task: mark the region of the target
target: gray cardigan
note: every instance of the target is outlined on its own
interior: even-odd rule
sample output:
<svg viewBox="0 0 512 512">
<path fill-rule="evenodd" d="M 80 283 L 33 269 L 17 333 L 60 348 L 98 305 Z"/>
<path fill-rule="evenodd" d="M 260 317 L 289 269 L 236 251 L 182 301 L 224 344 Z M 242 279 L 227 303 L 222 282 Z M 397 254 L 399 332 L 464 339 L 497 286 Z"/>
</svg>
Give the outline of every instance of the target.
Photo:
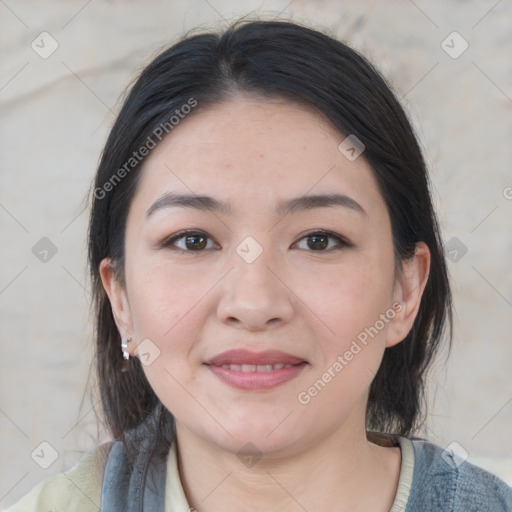
<svg viewBox="0 0 512 512">
<path fill-rule="evenodd" d="M 421 438 L 411 438 L 414 449 L 415 462 L 411 489 L 405 512 L 512 512 L 512 488 L 496 476 L 466 461 L 460 464 L 439 446 Z M 159 446 L 154 435 L 154 430 L 142 425 L 128 435 L 128 442 L 137 447 L 135 459 L 132 464 L 128 461 L 127 452 L 120 440 L 113 443 L 106 463 L 102 491 L 101 512 L 164 512 L 165 500 L 166 462 L 168 450 Z"/>
</svg>

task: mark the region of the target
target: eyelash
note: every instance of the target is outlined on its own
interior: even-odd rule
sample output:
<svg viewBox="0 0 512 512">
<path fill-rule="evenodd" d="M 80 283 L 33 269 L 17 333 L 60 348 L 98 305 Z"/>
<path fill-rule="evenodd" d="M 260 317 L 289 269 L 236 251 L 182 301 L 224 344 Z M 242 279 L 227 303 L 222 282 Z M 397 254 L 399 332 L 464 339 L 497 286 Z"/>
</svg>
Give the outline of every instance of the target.
<svg viewBox="0 0 512 512">
<path fill-rule="evenodd" d="M 210 240 L 212 239 L 204 232 L 191 230 L 184 230 L 186 231 L 181 231 L 165 239 L 157 245 L 159 248 L 163 248 L 175 251 L 188 252 L 203 252 L 208 249 L 193 250 L 173 247 L 173 244 L 178 241 L 184 239 L 188 236 L 203 236 Z M 327 230 L 318 230 L 309 232 L 302 236 L 298 241 L 316 236 L 324 236 L 335 240 L 337 244 L 334 248 L 323 250 L 310 250 L 307 252 L 330 252 L 347 248 L 353 247 L 354 245 L 342 236 Z"/>
</svg>

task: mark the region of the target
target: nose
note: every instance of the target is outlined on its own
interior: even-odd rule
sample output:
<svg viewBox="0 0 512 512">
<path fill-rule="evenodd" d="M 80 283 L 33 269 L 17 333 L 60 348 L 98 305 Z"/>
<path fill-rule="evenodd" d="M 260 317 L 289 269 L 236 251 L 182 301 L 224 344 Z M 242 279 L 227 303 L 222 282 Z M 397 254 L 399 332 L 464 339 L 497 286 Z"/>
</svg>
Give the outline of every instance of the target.
<svg viewBox="0 0 512 512">
<path fill-rule="evenodd" d="M 294 294 L 287 286 L 276 265 L 266 255 L 266 250 L 254 261 L 249 263 L 235 253 L 232 260 L 233 268 L 222 282 L 222 291 L 217 310 L 219 320 L 234 327 L 251 331 L 262 330 L 288 323 L 292 319 L 294 312 Z"/>
</svg>

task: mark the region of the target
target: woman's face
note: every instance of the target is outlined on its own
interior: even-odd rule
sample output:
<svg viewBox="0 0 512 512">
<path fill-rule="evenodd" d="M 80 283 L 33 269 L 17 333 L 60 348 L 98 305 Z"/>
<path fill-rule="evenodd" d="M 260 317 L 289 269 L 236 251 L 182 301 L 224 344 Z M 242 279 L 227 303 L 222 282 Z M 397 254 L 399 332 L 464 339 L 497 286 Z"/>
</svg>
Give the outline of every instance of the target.
<svg viewBox="0 0 512 512">
<path fill-rule="evenodd" d="M 395 280 L 393 248 L 389 216 L 367 161 L 350 150 L 342 152 L 338 147 L 345 137 L 312 111 L 291 103 L 241 97 L 186 117 L 147 158 L 139 187 L 131 205 L 126 226 L 125 288 L 112 281 L 108 265 L 102 264 L 102 275 L 122 334 L 133 338 L 152 389 L 177 420 L 177 428 L 235 453 L 249 442 L 266 455 L 292 453 L 344 428 L 364 428 L 368 388 L 379 367 L 385 347 L 401 341 L 413 323 L 402 283 Z"/>
</svg>

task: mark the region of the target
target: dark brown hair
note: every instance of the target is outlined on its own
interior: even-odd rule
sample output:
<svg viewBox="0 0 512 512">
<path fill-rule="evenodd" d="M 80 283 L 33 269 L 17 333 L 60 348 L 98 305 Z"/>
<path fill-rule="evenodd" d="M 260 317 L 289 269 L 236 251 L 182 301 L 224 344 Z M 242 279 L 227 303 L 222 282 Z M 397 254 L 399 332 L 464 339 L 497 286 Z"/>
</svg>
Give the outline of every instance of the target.
<svg viewBox="0 0 512 512">
<path fill-rule="evenodd" d="M 123 439 L 125 432 L 144 422 L 154 412 L 160 434 L 170 442 L 173 434 L 173 417 L 156 396 L 145 377 L 140 361 L 132 357 L 128 371 L 122 372 L 121 341 L 99 273 L 100 262 L 105 258 L 112 258 L 118 279 L 123 280 L 124 243 L 127 213 L 136 190 L 142 161 L 126 165 L 132 157 L 165 122 L 192 99 L 196 102 L 192 115 L 196 115 L 203 107 L 227 100 L 234 91 L 262 97 L 282 98 L 308 105 L 324 116 L 342 133 L 355 135 L 365 146 L 364 156 L 371 166 L 389 212 L 397 266 L 413 255 L 416 242 L 424 241 L 432 253 L 430 274 L 412 330 L 402 342 L 385 350 L 383 361 L 370 387 L 367 415 L 367 428 L 408 435 L 424 421 L 424 389 L 426 373 L 439 347 L 447 323 L 450 327 L 448 339 L 451 344 L 452 325 L 451 294 L 438 226 L 430 195 L 427 170 L 419 145 L 407 116 L 384 79 L 368 61 L 347 45 L 326 34 L 294 23 L 281 21 L 238 21 L 222 33 L 206 33 L 187 36 L 157 56 L 141 73 L 126 98 L 105 145 L 95 180 L 89 229 L 89 262 L 92 279 L 96 317 L 97 371 L 105 420 L 114 437 Z"/>
</svg>

